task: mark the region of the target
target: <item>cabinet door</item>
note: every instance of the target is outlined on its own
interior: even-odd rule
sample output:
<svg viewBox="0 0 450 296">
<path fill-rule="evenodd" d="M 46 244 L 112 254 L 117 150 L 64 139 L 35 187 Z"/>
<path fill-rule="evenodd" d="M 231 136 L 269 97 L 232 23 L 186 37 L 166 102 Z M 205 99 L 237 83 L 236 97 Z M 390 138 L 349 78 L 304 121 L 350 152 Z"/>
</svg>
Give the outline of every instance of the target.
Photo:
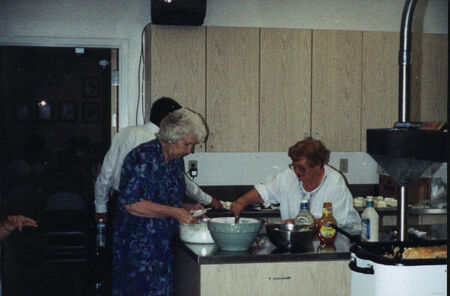
<svg viewBox="0 0 450 296">
<path fill-rule="evenodd" d="M 440 34 L 413 34 L 412 58 L 411 89 L 411 121 L 437 121 L 446 122 L 448 110 L 448 35 Z"/>
<path fill-rule="evenodd" d="M 259 59 L 259 29 L 255 28 L 207 27 L 207 78 L 206 82 L 207 94 L 206 106 L 207 110 L 206 115 L 211 135 L 208 140 L 207 151 L 216 152 L 254 152 L 258 151 L 259 120 L 258 115 L 259 110 L 258 99 Z"/>
<path fill-rule="evenodd" d="M 288 148 L 304 137 L 305 134 L 310 134 L 311 88 L 311 30 L 283 29 L 261 29 L 261 63 L 260 86 L 260 152 L 286 152 Z"/>
<path fill-rule="evenodd" d="M 390 128 L 398 119 L 398 82 L 399 68 L 398 63 L 399 33 L 377 32 L 363 32 L 363 43 L 362 102 L 362 114 L 361 134 L 362 136 L 361 151 L 366 151 L 367 134 L 366 130 L 373 128 Z"/>
<path fill-rule="evenodd" d="M 361 147 L 361 123 L 360 119 L 361 113 L 361 67 L 362 45 L 362 32 L 348 31 L 313 30 L 312 97 L 312 134 L 317 135 L 331 151 L 360 151 Z"/>
<path fill-rule="evenodd" d="M 151 97 L 151 103 L 163 96 L 171 97 L 183 106 L 191 109 L 205 116 L 205 81 L 206 77 L 205 68 L 205 45 L 206 31 L 205 27 L 169 26 L 162 26 L 152 25 L 151 30 L 151 42 L 146 46 L 151 46 L 150 59 L 151 59 L 150 68 L 151 73 L 149 78 L 152 84 L 145 84 L 150 87 Z M 201 145 L 195 149 L 204 151 L 204 145 Z"/>
<path fill-rule="evenodd" d="M 341 260 L 337 261 L 322 261 L 300 262 L 237 264 L 209 265 L 201 265 L 201 295 L 227 296 L 232 295 L 261 296 L 271 296 L 276 295 L 291 296 L 305 296 L 309 295 L 324 296 L 332 295 L 339 296 L 345 296 L 349 295 L 350 289 L 350 271 L 347 260 Z"/>
</svg>

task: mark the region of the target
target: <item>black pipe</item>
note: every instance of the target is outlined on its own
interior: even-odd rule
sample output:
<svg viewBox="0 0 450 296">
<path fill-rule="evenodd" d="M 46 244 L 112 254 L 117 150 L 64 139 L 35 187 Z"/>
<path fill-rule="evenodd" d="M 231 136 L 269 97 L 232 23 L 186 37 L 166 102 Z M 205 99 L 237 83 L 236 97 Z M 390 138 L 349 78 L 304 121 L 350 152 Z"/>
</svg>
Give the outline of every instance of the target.
<svg viewBox="0 0 450 296">
<path fill-rule="evenodd" d="M 400 68 L 399 71 L 399 116 L 398 121 L 402 123 L 409 122 L 410 120 L 410 104 L 411 88 L 410 84 L 411 78 L 411 37 L 413 17 L 417 0 L 406 0 L 403 10 L 400 32 L 400 40 L 399 63 Z"/>
</svg>

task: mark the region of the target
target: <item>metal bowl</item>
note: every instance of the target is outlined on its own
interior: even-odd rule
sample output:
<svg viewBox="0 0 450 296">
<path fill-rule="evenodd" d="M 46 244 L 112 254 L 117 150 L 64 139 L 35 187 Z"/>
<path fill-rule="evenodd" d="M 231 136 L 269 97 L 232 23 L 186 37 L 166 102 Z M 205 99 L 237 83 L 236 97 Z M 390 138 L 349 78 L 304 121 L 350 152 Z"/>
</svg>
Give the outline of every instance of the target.
<svg viewBox="0 0 450 296">
<path fill-rule="evenodd" d="M 265 226 L 267 235 L 270 241 L 279 249 L 286 251 L 302 250 L 308 247 L 317 232 L 313 229 L 303 226 L 290 223 L 283 224 L 279 224 L 268 224 Z"/>
</svg>

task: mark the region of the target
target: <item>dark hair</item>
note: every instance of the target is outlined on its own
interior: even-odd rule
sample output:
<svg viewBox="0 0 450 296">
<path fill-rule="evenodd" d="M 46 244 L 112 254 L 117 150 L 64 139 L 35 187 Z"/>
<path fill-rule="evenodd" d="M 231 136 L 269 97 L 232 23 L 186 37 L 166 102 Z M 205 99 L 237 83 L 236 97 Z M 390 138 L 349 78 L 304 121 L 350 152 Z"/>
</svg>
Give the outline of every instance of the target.
<svg viewBox="0 0 450 296">
<path fill-rule="evenodd" d="M 298 142 L 289 148 L 288 155 L 293 161 L 297 161 L 301 157 L 305 157 L 308 161 L 310 167 L 320 164 L 322 165 L 328 163 L 329 159 L 330 152 L 320 140 L 316 140 L 311 137 L 308 137 L 303 140 Z"/>
<path fill-rule="evenodd" d="M 165 117 L 170 113 L 182 107 L 181 105 L 171 98 L 167 97 L 162 97 L 158 99 L 152 104 L 152 106 L 150 116 L 150 121 L 156 125 L 159 126 L 161 121 Z"/>
</svg>

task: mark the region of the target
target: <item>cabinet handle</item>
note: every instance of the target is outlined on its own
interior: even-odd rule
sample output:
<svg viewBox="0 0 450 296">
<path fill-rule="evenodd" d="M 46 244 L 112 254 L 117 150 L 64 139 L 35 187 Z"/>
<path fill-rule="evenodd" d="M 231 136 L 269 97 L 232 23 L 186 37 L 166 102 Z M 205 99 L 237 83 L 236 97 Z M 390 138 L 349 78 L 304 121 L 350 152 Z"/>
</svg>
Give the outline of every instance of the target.
<svg viewBox="0 0 450 296">
<path fill-rule="evenodd" d="M 213 149 L 214 145 L 214 140 L 215 136 L 214 138 L 215 135 L 211 133 L 210 136 L 210 141 L 209 139 L 210 144 L 210 148 Z"/>
<path fill-rule="evenodd" d="M 268 277 L 269 280 L 288 280 L 292 278 L 289 276 L 285 277 Z"/>
</svg>

